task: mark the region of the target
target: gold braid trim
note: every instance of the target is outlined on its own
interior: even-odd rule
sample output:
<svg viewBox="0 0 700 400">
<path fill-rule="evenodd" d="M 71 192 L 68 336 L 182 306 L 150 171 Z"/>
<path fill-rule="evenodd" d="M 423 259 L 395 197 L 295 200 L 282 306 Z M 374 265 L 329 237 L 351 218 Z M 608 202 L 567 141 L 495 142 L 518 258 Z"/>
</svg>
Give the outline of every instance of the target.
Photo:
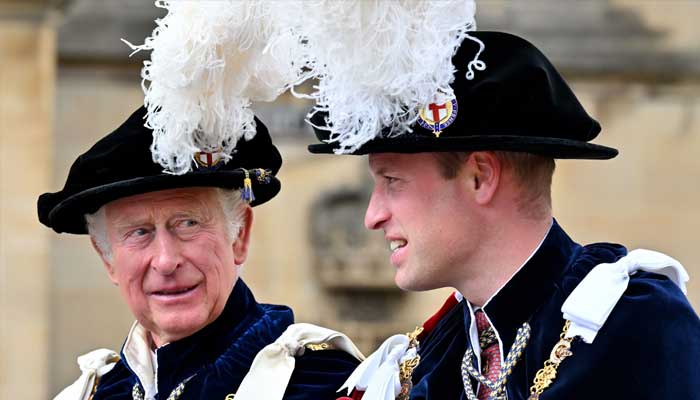
<svg viewBox="0 0 700 400">
<path fill-rule="evenodd" d="M 91 390 L 91 392 L 88 398 L 90 400 L 92 400 L 96 392 L 98 385 L 99 385 L 100 377 L 96 377 L 94 381 L 93 386 Z M 120 361 L 120 357 L 121 356 L 117 355 L 107 360 L 106 364 L 117 363 Z"/>
<path fill-rule="evenodd" d="M 549 359 L 545 361 L 543 368 L 536 373 L 533 384 L 530 389 L 530 395 L 528 400 L 538 400 L 543 391 L 549 387 L 556 378 L 558 368 L 562 361 L 573 354 L 570 349 L 573 338 L 565 338 L 571 322 L 567 319 L 560 335 L 560 339 L 555 345 L 550 354 Z"/>
<path fill-rule="evenodd" d="M 329 344 L 324 342 L 325 343 L 315 344 L 307 344 L 305 347 L 310 350 L 313 351 L 319 351 L 326 350 L 330 348 L 330 346 Z"/>
<path fill-rule="evenodd" d="M 420 356 L 416 354 L 416 356 L 401 363 L 400 368 L 400 373 L 401 391 L 396 399 L 399 400 L 409 400 L 410 392 L 413 386 L 412 381 L 412 374 L 414 369 L 416 368 L 420 361 Z M 414 331 L 406 334 L 409 339 L 409 349 L 419 347 L 419 342 L 417 338 L 423 331 L 425 329 L 422 327 L 417 327 Z"/>
</svg>

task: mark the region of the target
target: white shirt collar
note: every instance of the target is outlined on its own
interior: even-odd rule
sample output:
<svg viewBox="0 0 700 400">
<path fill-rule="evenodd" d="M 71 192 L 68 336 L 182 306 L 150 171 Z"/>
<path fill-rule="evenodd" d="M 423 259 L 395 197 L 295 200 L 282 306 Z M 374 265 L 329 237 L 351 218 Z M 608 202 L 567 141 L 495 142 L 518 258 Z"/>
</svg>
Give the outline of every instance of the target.
<svg viewBox="0 0 700 400">
<path fill-rule="evenodd" d="M 481 307 L 474 307 L 468 300 L 464 299 L 470 315 L 470 324 L 469 331 L 470 343 L 479 343 L 479 337 L 475 317 L 475 311 L 485 308 L 488 304 L 519 271 L 525 266 L 541 247 L 550 232 L 553 225 L 553 219 L 549 228 L 539 243 L 523 263 L 522 263 L 502 286 L 497 289 Z M 504 353 L 503 344 L 499 332 L 494 328 L 494 333 L 495 333 L 499 343 L 501 364 L 504 362 Z M 476 345 L 472 349 L 477 359 L 479 370 L 481 370 L 481 351 L 480 346 Z M 493 326 L 489 317 L 484 310 L 484 313 L 492 326 Z M 460 294 L 458 299 L 464 296 Z"/>
<path fill-rule="evenodd" d="M 136 375 L 144 389 L 144 399 L 154 399 L 157 393 L 157 359 L 156 354 L 151 348 L 150 333 L 141 325 L 135 321 L 128 335 L 123 348 L 123 353 L 125 361 L 130 368 Z"/>
</svg>

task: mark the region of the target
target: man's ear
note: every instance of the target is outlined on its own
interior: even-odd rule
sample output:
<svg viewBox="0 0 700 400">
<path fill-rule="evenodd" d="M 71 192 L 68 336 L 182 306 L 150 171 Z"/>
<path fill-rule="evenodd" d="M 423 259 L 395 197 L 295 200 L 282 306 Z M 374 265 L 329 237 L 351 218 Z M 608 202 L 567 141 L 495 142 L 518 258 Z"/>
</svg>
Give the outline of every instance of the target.
<svg viewBox="0 0 700 400">
<path fill-rule="evenodd" d="M 116 277 L 116 272 L 112 263 L 111 259 L 106 256 L 101 248 L 97 244 L 93 237 L 90 237 L 90 240 L 93 247 L 98 254 L 104 265 L 107 271 L 109 278 L 114 284 L 118 286 L 118 281 Z"/>
<path fill-rule="evenodd" d="M 469 184 L 473 194 L 475 203 L 485 205 L 491 202 L 498 188 L 500 181 L 502 169 L 502 164 L 494 152 L 486 151 L 488 152 L 475 152 L 471 153 L 467 161 L 467 165 Z"/>
<path fill-rule="evenodd" d="M 244 212 L 244 217 L 243 225 L 233 243 L 234 261 L 236 265 L 241 265 L 246 261 L 248 249 L 253 218 L 252 208 L 248 205 Z"/>
</svg>

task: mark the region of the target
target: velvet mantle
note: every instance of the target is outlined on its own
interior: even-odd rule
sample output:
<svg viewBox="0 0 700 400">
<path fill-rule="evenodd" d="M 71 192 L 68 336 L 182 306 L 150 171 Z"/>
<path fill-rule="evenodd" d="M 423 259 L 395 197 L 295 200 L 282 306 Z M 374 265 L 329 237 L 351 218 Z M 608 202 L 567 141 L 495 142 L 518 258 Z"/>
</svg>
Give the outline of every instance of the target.
<svg viewBox="0 0 700 400">
<path fill-rule="evenodd" d="M 245 283 L 239 279 L 234 288 L 221 315 L 212 323 L 193 335 L 160 348 L 157 352 L 158 366 L 157 386 L 158 392 L 157 400 L 165 399 L 178 384 L 189 378 L 180 399 L 225 399 L 227 395 L 235 393 L 259 350 L 276 339 L 294 320 L 292 309 L 284 306 L 257 303 Z M 296 365 L 285 394 L 284 400 L 311 399 L 315 400 L 334 399 L 338 397 L 337 391 L 359 362 L 345 352 L 333 350 L 320 351 L 307 351 L 296 359 Z M 101 379 L 93 399 L 102 400 L 132 399 L 132 390 L 138 379 L 126 362 L 123 353 L 121 359 L 113 369 Z"/>
<path fill-rule="evenodd" d="M 541 394 L 540 399 L 612 399 L 671 399 L 700 400 L 700 369 L 696 366 L 700 358 L 700 320 L 679 288 L 664 276 L 648 273 L 637 273 L 631 277 L 628 288 L 591 345 L 576 339 L 571 348 L 573 354 L 560 365 L 557 376 L 552 385 Z M 564 322 L 560 309 L 567 296 L 594 266 L 606 262 L 614 262 L 627 253 L 626 249 L 620 245 L 605 243 L 582 246 L 572 241 L 555 221 L 542 245 L 528 262 L 484 307 L 504 345 L 504 355 L 514 342 L 516 330 L 526 320 L 532 327 L 532 335 L 523 355 L 508 380 L 506 388 L 509 400 L 523 400 L 528 399 L 536 372 L 542 368 L 562 330 Z M 423 338 L 420 349 L 421 362 L 414 372 L 411 400 L 465 399 L 460 369 L 461 361 L 469 341 L 470 313 L 465 300 L 447 311 L 428 335 Z"/>
</svg>

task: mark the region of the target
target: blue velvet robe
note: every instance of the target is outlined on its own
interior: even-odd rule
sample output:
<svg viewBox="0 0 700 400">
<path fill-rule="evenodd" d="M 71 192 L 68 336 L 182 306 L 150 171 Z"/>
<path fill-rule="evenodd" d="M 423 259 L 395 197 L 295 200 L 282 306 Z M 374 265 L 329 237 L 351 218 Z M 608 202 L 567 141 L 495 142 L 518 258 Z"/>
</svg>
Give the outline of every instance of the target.
<svg viewBox="0 0 700 400">
<path fill-rule="evenodd" d="M 560 364 L 556 379 L 541 395 L 540 399 L 592 400 L 613 399 L 700 400 L 700 321 L 684 295 L 675 284 L 662 275 L 640 272 L 631 277 L 627 289 L 591 345 L 576 339 L 571 349 L 574 354 Z M 626 249 L 619 245 L 604 243 L 581 246 L 572 241 L 555 221 L 542 245 L 523 267 L 484 307 L 504 345 L 503 354 L 507 354 L 522 323 L 528 321 L 532 329 L 529 343 L 506 384 L 508 400 L 523 400 L 528 399 L 536 372 L 542 368 L 562 331 L 564 320 L 560 310 L 564 300 L 593 267 L 604 262 L 614 262 L 626 254 Z M 411 399 L 418 400 L 465 399 L 460 368 L 462 358 L 469 343 L 470 314 L 465 300 L 445 314 L 436 326 L 420 343 L 421 362 L 414 372 Z M 472 387 L 476 389 L 476 382 L 472 379 Z"/>
<path fill-rule="evenodd" d="M 258 352 L 268 344 L 274 342 L 293 321 L 293 311 L 285 306 L 258 304 L 244 282 L 239 279 L 234 288 L 221 315 L 212 323 L 191 336 L 164 346 L 157 351 L 158 367 L 158 400 L 165 399 L 177 385 L 192 376 L 186 383 L 181 399 L 213 399 L 222 400 L 229 394 L 235 393 Z M 359 363 L 355 358 L 344 352 L 335 350 L 307 351 L 296 359 L 296 365 L 283 399 L 294 400 L 308 399 L 315 400 L 335 399 L 340 396 L 336 391 Z M 123 353 L 121 359 L 110 372 L 101 378 L 93 399 L 102 400 L 132 399 L 132 389 L 139 379 L 125 362 Z"/>
</svg>

